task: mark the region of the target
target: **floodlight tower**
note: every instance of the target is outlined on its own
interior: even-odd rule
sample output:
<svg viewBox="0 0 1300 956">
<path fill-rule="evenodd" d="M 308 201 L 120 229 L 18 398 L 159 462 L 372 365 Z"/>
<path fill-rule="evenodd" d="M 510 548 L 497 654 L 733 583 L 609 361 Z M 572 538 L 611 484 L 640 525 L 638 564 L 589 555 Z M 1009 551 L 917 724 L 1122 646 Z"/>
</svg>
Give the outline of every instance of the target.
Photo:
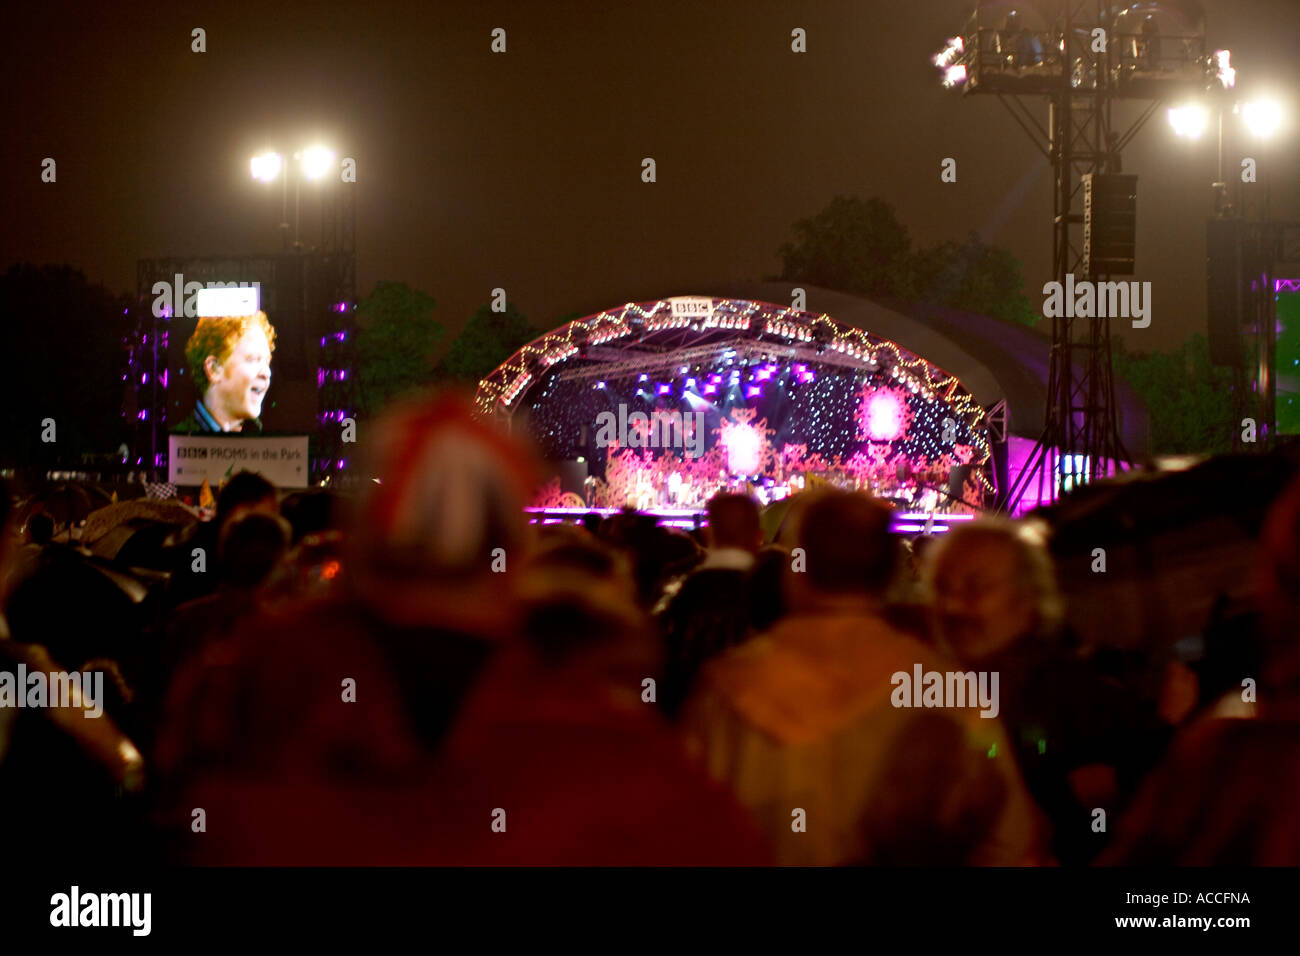
<svg viewBox="0 0 1300 956">
<path fill-rule="evenodd" d="M 1203 15 L 1197 2 L 1142 2 L 1116 5 L 1099 0 L 988 0 L 978 3 L 966 27 L 933 61 L 944 72 L 944 84 L 965 93 L 996 95 L 1054 169 L 1053 278 L 1064 287 L 1068 277 L 1095 282 L 1133 273 L 1137 177 L 1121 174 L 1121 152 L 1167 97 L 1205 90 L 1214 80 L 1218 61 L 1207 55 Z M 1000 501 L 1000 509 L 1013 512 L 1035 482 L 1040 503 L 1049 503 L 1070 488 L 1132 464 L 1120 438 L 1111 361 L 1110 318 L 1053 317 L 1044 430 L 1028 460 Z M 1145 103 L 1128 129 L 1116 129 L 1112 114 L 1114 101 L 1124 99 Z M 1047 100 L 1046 128 L 1024 100 L 1027 96 Z"/>
</svg>

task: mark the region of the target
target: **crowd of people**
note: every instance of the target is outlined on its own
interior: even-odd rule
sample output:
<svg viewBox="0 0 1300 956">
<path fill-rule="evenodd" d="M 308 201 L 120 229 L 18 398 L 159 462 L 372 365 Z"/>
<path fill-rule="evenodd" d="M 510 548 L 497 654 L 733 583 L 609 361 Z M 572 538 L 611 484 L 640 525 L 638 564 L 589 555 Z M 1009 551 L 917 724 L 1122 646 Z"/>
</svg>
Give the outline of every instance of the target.
<svg viewBox="0 0 1300 956">
<path fill-rule="evenodd" d="M 740 494 L 714 497 L 701 532 L 675 531 L 635 512 L 530 526 L 523 508 L 537 481 L 528 453 L 447 397 L 404 405 L 370 427 L 365 485 L 347 497 L 319 491 L 283 496 L 260 475 L 238 473 L 220 491 L 214 518 L 167 530 L 150 557 L 134 548 L 131 566 L 90 558 L 84 544 L 58 540 L 50 518 L 0 495 L 0 672 L 103 672 L 103 716 L 76 706 L 0 707 L 0 807 L 16 842 L 44 854 L 107 854 L 194 864 L 917 865 L 1300 864 L 1300 640 L 1300 482 L 1280 496 L 1261 542 L 1257 615 L 1248 633 L 1258 669 L 1209 679 L 1170 648 L 1089 647 L 1075 635 L 1047 543 L 1034 524 L 989 517 L 907 542 L 891 532 L 888 506 L 864 494 L 827 490 L 797 495 L 778 528 L 763 530 L 758 503 Z"/>
</svg>

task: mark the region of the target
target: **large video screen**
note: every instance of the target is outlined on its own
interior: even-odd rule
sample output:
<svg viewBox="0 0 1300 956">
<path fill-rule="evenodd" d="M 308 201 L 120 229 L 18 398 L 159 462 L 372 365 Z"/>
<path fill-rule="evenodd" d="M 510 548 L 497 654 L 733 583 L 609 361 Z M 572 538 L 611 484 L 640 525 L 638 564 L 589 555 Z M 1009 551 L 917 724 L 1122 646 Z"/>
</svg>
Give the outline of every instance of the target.
<svg viewBox="0 0 1300 956">
<path fill-rule="evenodd" d="M 1276 427 L 1280 434 L 1300 434 L 1300 292 L 1282 292 L 1276 296 L 1276 311 L 1278 324 L 1275 378 L 1276 386 L 1275 409 Z"/>
<path fill-rule="evenodd" d="M 266 313 L 259 310 L 252 314 L 229 316 L 204 316 L 175 323 L 171 333 L 184 340 L 182 376 L 188 380 L 193 405 L 184 416 L 173 419 L 170 429 L 173 433 L 225 433 L 260 434 L 263 430 L 262 416 L 272 384 L 272 362 L 275 346 L 275 330 Z"/>
</svg>

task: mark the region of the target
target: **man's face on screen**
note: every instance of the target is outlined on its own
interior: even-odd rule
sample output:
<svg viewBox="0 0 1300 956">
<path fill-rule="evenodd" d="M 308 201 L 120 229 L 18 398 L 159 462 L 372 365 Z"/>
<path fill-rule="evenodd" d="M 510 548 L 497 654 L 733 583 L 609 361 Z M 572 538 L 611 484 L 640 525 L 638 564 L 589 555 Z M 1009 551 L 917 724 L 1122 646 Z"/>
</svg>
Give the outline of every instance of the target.
<svg viewBox="0 0 1300 956">
<path fill-rule="evenodd" d="M 258 326 L 252 326 L 241 338 L 225 363 L 217 365 L 214 357 L 209 357 L 207 364 L 210 382 L 204 402 L 223 428 L 229 429 L 239 422 L 260 417 L 263 402 L 270 383 L 270 362 L 271 350 L 265 333 Z"/>
</svg>

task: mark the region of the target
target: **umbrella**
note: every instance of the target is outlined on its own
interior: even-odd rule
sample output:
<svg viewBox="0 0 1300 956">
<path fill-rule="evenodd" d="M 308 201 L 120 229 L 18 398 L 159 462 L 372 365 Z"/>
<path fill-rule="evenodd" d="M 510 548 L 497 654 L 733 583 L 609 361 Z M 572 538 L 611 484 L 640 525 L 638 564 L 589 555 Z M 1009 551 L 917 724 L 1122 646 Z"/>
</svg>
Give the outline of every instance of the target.
<svg viewBox="0 0 1300 956">
<path fill-rule="evenodd" d="M 1231 608 L 1249 607 L 1257 554 L 1256 543 L 1269 503 L 1285 486 L 1295 467 L 1282 455 L 1219 456 L 1187 471 L 1133 476 L 1092 484 L 1035 513 L 1052 528 L 1051 545 L 1066 596 L 1071 627 L 1088 643 L 1122 647 L 1163 646 L 1204 632 L 1221 605 Z"/>
<path fill-rule="evenodd" d="M 88 515 L 82 537 L 83 544 L 93 546 L 120 525 L 139 520 L 161 523 L 176 526 L 184 526 L 198 518 L 192 510 L 175 500 L 134 499 L 101 508 Z"/>
</svg>

